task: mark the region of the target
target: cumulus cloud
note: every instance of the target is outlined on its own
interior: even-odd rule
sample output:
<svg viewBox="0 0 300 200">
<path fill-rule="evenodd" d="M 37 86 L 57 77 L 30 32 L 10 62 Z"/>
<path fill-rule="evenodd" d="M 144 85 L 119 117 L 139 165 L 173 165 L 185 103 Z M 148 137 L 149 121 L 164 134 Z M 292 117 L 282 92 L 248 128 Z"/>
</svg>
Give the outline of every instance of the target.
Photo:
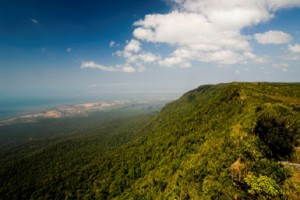
<svg viewBox="0 0 300 200">
<path fill-rule="evenodd" d="M 234 11 L 240 13 L 240 11 L 245 10 L 246 14 L 237 15 L 243 17 L 238 21 L 245 21 L 254 23 L 258 23 L 271 17 L 273 17 L 273 13 L 278 10 L 286 8 L 299 7 L 300 3 L 298 0 L 284 0 L 286 1 L 278 0 L 253 0 L 249 1 L 229 0 L 168 0 L 175 3 L 176 3 L 179 7 L 188 11 L 198 12 L 203 13 L 213 19 L 224 21 L 229 21 L 228 18 L 230 18 L 230 13 L 235 13 Z M 219 10 L 222 14 L 220 15 L 216 14 Z M 226 18 L 221 19 L 221 16 L 225 16 Z M 251 15 L 247 13 L 256 13 Z M 223 14 L 227 13 L 228 15 Z"/>
<path fill-rule="evenodd" d="M 141 53 L 137 55 L 137 59 L 138 59 L 145 63 L 151 63 L 159 61 L 161 59 L 160 56 L 155 55 L 149 52 L 145 52 Z"/>
<path fill-rule="evenodd" d="M 149 42 L 156 42 L 189 47 L 192 49 L 204 51 L 212 51 L 227 48 L 237 50 L 249 49 L 250 46 L 245 36 L 240 35 L 239 30 L 223 29 L 208 21 L 205 17 L 200 14 L 194 13 L 183 13 L 175 11 L 168 14 L 160 15 L 162 14 L 146 15 L 145 19 L 135 22 L 134 25 L 138 26 L 133 33 L 135 37 L 141 40 Z"/>
<path fill-rule="evenodd" d="M 189 62 L 184 61 L 192 59 L 207 62 L 217 62 L 223 64 L 233 64 L 241 61 L 240 56 L 235 55 L 237 51 L 249 51 L 251 48 L 246 36 L 240 34 L 239 30 L 221 28 L 210 22 L 202 15 L 195 13 L 182 13 L 175 11 L 171 13 L 163 15 L 147 15 L 144 20 L 137 21 L 134 25 L 138 26 L 133 33 L 135 37 L 143 41 L 157 43 L 166 43 L 177 47 L 177 49 L 170 57 L 166 58 L 160 62 L 161 65 L 169 67 L 175 65 L 184 64 L 184 66 L 190 66 Z M 183 49 L 186 54 L 188 51 L 189 56 L 182 58 Z"/>
<path fill-rule="evenodd" d="M 188 61 L 190 60 L 195 56 L 192 51 L 185 49 L 178 49 L 174 51 L 170 56 L 160 60 L 158 63 L 159 65 L 167 67 L 179 67 L 184 68 L 191 67 L 191 63 Z"/>
<path fill-rule="evenodd" d="M 133 39 L 129 41 L 125 47 L 124 51 L 125 50 L 127 52 L 135 52 L 135 53 L 140 51 L 141 49 L 141 43 L 137 40 Z"/>
<path fill-rule="evenodd" d="M 152 63 L 156 62 L 160 60 L 160 56 L 155 55 L 150 52 L 142 52 L 138 54 L 123 54 L 126 58 L 128 63 L 134 63 L 138 61 L 145 63 Z"/>
<path fill-rule="evenodd" d="M 160 64 L 167 66 L 183 63 L 189 63 L 188 61 L 194 60 L 206 62 L 215 62 L 221 64 L 231 64 L 253 62 L 265 62 L 265 60 L 251 53 L 252 49 L 249 40 L 250 36 L 241 34 L 241 30 L 246 27 L 252 26 L 269 20 L 274 17 L 274 13 L 278 10 L 295 6 L 299 6 L 300 2 L 289 0 L 284 2 L 275 0 L 255 1 L 225 0 L 169 0 L 176 4 L 176 9 L 169 13 L 165 14 L 156 14 L 146 15 L 145 18 L 134 23 L 136 27 L 133 33 L 136 38 L 142 41 L 154 43 L 163 43 L 171 45 L 178 50 L 183 49 L 189 52 L 190 56 L 185 58 L 177 54 L 163 59 Z M 277 31 L 271 31 L 264 34 L 255 36 L 259 41 L 267 43 L 278 44 L 286 43 L 291 40 L 291 36 L 283 32 Z"/>
<path fill-rule="evenodd" d="M 271 30 L 264 33 L 259 33 L 254 35 L 255 38 L 259 43 L 264 44 L 280 44 L 289 43 L 292 39 L 292 37 L 288 34 L 281 31 L 280 31 Z"/>
<path fill-rule="evenodd" d="M 246 26 L 248 26 L 269 20 L 273 15 L 269 12 L 267 3 L 264 1 L 250 1 L 228 0 L 170 0 L 178 4 L 177 5 L 184 11 L 198 13 L 204 16 L 210 21 L 214 24 L 219 26 L 228 27 L 236 29 L 240 29 Z"/>
<path fill-rule="evenodd" d="M 268 60 L 255 54 L 250 42 L 253 37 L 252 35 L 246 35 L 242 33 L 243 29 L 271 20 L 275 15 L 278 10 L 296 7 L 300 6 L 300 0 L 253 0 L 249 1 L 233 0 L 168 0 L 174 3 L 173 9 L 169 13 L 163 14 L 150 14 L 132 24 L 135 26 L 133 33 L 134 38 L 127 42 L 123 50 L 118 50 L 115 55 L 125 58 L 125 64 L 132 66 L 137 71 L 138 67 L 142 68 L 149 63 L 156 64 L 167 67 L 191 67 L 193 61 L 208 62 L 212 62 L 224 65 L 230 65 L 240 63 L 244 64 L 251 63 L 264 63 Z M 265 44 L 281 44 L 290 42 L 292 38 L 289 34 L 281 31 L 271 30 L 265 33 L 254 34 L 254 38 L 259 42 Z M 162 44 L 169 45 L 174 51 L 165 57 L 148 51 L 143 51 L 142 44 L 147 42 L 160 45 Z M 289 51 L 298 51 L 297 47 L 291 46 Z"/>
<path fill-rule="evenodd" d="M 162 58 L 158 55 L 156 55 L 150 52 L 146 52 L 142 50 L 141 43 L 137 40 L 133 39 L 129 41 L 128 40 L 126 45 L 122 51 L 119 50 L 114 53 L 114 55 L 116 55 L 125 59 L 125 65 L 129 65 L 133 67 L 137 72 L 141 72 L 145 70 L 144 64 L 155 63 L 157 63 Z"/>
<path fill-rule="evenodd" d="M 126 41 L 126 44 L 123 50 L 119 50 L 112 54 L 121 57 L 125 59 L 125 63 L 113 66 L 105 66 L 97 63 L 93 61 L 87 61 L 82 63 L 81 68 L 90 68 L 97 69 L 105 71 L 114 72 L 125 72 L 129 73 L 136 72 L 143 72 L 145 69 L 144 64 L 147 63 L 151 63 L 158 62 L 159 59 L 160 61 L 160 56 L 158 56 L 150 52 L 148 52 L 142 51 L 141 44 L 138 40 L 134 39 L 129 40 L 131 41 Z M 113 42 L 112 41 L 110 46 L 113 46 L 117 44 Z"/>
</svg>

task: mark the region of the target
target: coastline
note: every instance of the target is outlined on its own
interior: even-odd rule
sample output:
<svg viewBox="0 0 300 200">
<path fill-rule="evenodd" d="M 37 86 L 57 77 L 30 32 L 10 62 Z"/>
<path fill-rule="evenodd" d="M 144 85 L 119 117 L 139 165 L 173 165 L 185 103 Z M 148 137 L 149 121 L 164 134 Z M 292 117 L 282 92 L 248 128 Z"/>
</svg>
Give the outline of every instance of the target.
<svg viewBox="0 0 300 200">
<path fill-rule="evenodd" d="M 85 114 L 90 112 L 106 110 L 117 106 L 125 105 L 128 101 L 115 100 L 115 101 L 90 102 L 72 105 L 66 106 L 59 106 L 55 108 L 50 109 L 46 109 L 45 111 L 13 117 L 6 119 L 0 120 L 0 126 L 8 125 L 11 124 L 19 122 L 26 123 L 34 122 L 38 120 L 39 119 L 53 119 L 65 117 L 71 117 L 73 116 Z"/>
</svg>

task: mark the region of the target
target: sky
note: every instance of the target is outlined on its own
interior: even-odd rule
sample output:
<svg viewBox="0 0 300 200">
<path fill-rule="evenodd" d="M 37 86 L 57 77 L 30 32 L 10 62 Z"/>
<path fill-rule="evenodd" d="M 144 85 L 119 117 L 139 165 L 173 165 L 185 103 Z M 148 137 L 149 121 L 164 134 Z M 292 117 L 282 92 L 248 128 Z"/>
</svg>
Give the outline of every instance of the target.
<svg viewBox="0 0 300 200">
<path fill-rule="evenodd" d="M 0 93 L 7 98 L 14 96 L 59 96 L 63 97 L 92 96 L 107 94 L 122 94 L 126 95 L 142 93 L 155 94 L 182 93 L 204 84 L 238 81 L 300 82 L 300 0 L 188 0 L 71 0 L 1 0 L 0 5 Z"/>
</svg>

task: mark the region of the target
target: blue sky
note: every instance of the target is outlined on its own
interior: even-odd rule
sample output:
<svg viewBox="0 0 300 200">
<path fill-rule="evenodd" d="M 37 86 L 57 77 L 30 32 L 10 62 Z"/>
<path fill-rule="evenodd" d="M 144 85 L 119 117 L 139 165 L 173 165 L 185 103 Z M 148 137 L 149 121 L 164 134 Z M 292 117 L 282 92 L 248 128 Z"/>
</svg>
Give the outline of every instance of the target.
<svg viewBox="0 0 300 200">
<path fill-rule="evenodd" d="M 203 84 L 236 81 L 272 81 L 299 82 L 300 72 L 299 66 L 300 56 L 300 0 L 255 0 L 249 1 L 227 0 L 126 0 L 75 0 L 71 1 L 63 0 L 40 1 L 36 0 L 2 0 L 0 4 L 0 92 L 7 96 L 29 95 L 70 96 L 113 94 L 132 94 L 144 92 L 154 93 L 181 93 Z"/>
</svg>

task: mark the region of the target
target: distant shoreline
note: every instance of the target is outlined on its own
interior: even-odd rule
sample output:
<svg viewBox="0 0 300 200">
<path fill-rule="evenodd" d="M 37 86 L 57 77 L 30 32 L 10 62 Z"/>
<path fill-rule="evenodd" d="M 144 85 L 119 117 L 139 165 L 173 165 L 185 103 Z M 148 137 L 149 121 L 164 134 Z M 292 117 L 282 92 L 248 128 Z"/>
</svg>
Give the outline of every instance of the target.
<svg viewBox="0 0 300 200">
<path fill-rule="evenodd" d="M 24 115 L 18 117 L 14 117 L 2 120 L 0 120 L 0 126 L 7 125 L 18 122 L 24 122 L 22 123 L 30 122 L 34 122 L 38 120 L 39 119 L 51 119 L 74 116 L 89 112 L 105 110 L 113 107 L 123 105 L 129 102 L 127 101 L 116 100 L 114 101 L 104 101 L 98 102 L 77 104 L 68 106 L 59 106 L 55 108 L 46 110 L 45 111 Z"/>
<path fill-rule="evenodd" d="M 32 113 L 0 120 L 0 126 L 10 125 L 16 123 L 30 123 L 35 122 L 41 119 L 55 119 L 67 117 L 84 116 L 89 113 L 93 112 L 106 110 L 116 108 L 120 108 L 129 105 L 139 104 L 142 105 L 152 104 L 166 102 L 173 100 L 173 98 L 161 98 L 155 99 L 156 98 L 152 99 L 128 100 L 116 100 L 108 101 L 88 102 L 70 105 L 60 106 L 53 107 L 48 109 L 44 109 L 43 111 L 33 112 Z"/>
</svg>

